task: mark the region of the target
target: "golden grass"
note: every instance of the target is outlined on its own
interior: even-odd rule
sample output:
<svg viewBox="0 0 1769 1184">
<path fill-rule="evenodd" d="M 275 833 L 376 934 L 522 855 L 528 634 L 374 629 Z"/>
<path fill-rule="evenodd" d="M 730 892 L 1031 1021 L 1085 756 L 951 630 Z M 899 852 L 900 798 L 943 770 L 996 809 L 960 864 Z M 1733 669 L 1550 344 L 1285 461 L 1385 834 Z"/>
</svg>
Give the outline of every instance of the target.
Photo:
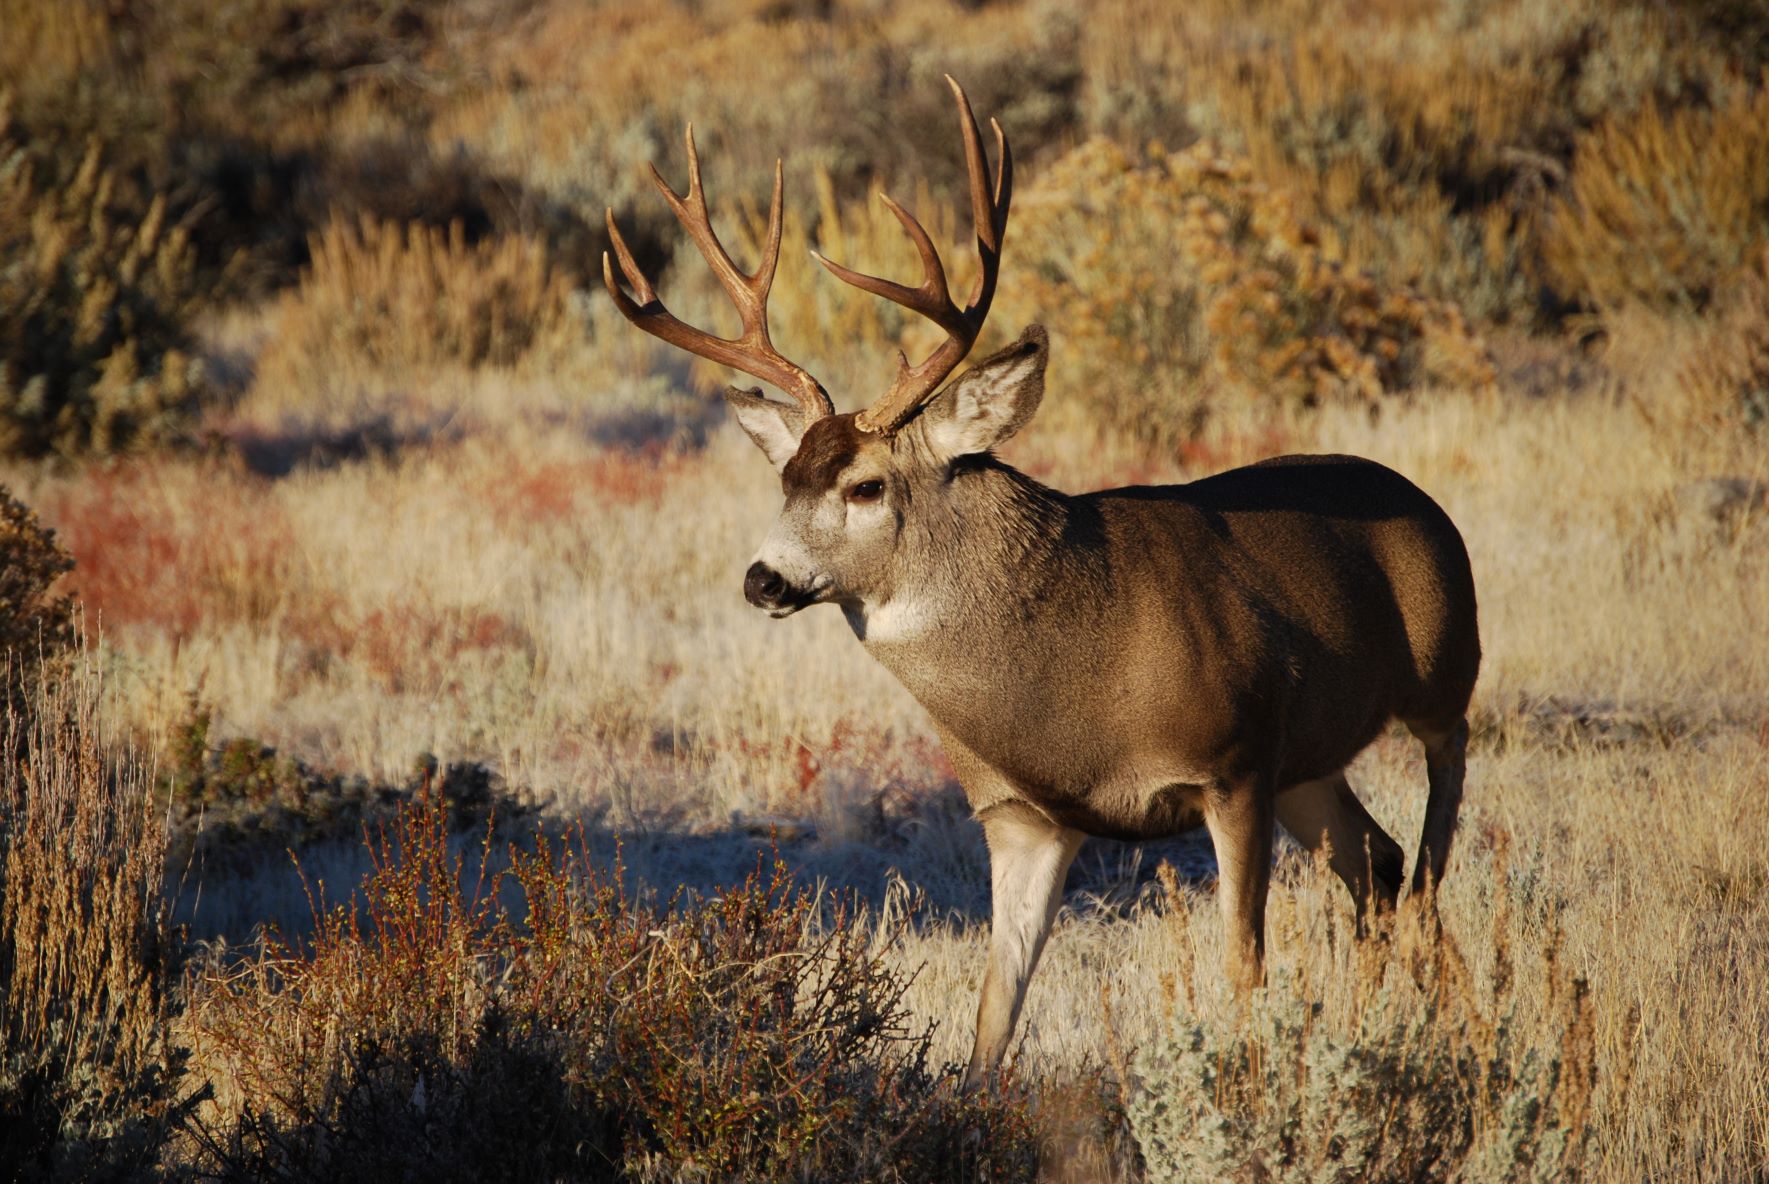
<svg viewBox="0 0 1769 1184">
<path fill-rule="evenodd" d="M 581 835 L 510 853 L 508 870 L 492 870 L 484 849 L 470 862 L 450 845 L 445 812 L 428 787 L 370 842 L 373 870 L 348 905 L 316 904 L 316 934 L 305 949 L 275 939 L 242 963 L 215 958 L 198 972 L 180 1029 L 216 1094 L 191 1126 L 187 1150 L 198 1173 L 243 1181 L 281 1174 L 352 1176 L 414 1170 L 451 1179 L 711 1178 L 732 1181 L 806 1179 L 953 1181 L 1027 1177 L 1035 1148 L 1023 1090 L 966 1099 L 953 1088 L 957 1070 L 926 1064 L 927 1026 L 908 1027 L 901 1000 L 909 973 L 885 967 L 848 911 L 825 909 L 819 893 L 796 887 L 778 859 L 708 899 L 677 892 L 664 905 L 627 894 L 618 853 L 610 866 L 593 861 Z"/>
<path fill-rule="evenodd" d="M 84 653 L 52 677 L 38 680 L 25 704 L 6 711 L 6 766 L 0 781 L 0 1106 L 8 1131 L 0 1168 L 19 1179 L 46 1173 L 57 1179 L 122 1178 L 150 1170 L 177 1120 L 179 1058 L 165 1027 L 170 1010 L 168 911 L 163 882 L 165 835 L 155 811 L 151 770 L 120 741 L 104 700 L 104 683 Z M 23 648 L 9 651 L 9 661 L 24 663 Z"/>
<path fill-rule="evenodd" d="M 364 386 L 372 392 L 377 383 L 421 381 L 438 369 L 483 367 L 494 371 L 514 367 L 534 353 L 560 355 L 582 331 L 569 306 L 569 285 L 537 241 L 511 236 L 469 244 L 460 222 L 445 229 L 364 220 L 355 225 L 331 224 L 311 240 L 311 261 L 293 292 L 282 302 L 273 336 L 258 360 L 254 383 L 260 399 L 288 415 L 325 422 L 318 409 L 329 403 L 360 410 Z"/>
</svg>

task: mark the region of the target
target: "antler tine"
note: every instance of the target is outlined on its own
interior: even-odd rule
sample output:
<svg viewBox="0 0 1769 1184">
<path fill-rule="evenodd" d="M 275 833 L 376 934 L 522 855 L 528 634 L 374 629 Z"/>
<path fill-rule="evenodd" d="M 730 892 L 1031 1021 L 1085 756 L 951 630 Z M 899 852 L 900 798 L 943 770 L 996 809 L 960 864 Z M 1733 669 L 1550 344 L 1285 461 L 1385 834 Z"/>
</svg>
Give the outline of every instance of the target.
<svg viewBox="0 0 1769 1184">
<path fill-rule="evenodd" d="M 756 291 L 764 303 L 769 293 L 776 271 L 783 232 L 783 161 L 777 158 L 769 210 L 768 232 L 762 259 L 755 274 L 758 279 Z"/>
<path fill-rule="evenodd" d="M 680 223 L 686 229 L 727 293 L 741 308 L 751 302 L 755 293 L 754 282 L 763 273 L 759 268 L 756 276 L 745 275 L 723 247 L 711 225 L 710 214 L 705 199 L 697 151 L 690 122 L 685 130 L 685 143 L 689 167 L 689 190 L 686 196 L 678 195 L 663 178 L 653 162 L 648 165 L 652 181 L 662 194 Z"/>
<path fill-rule="evenodd" d="M 982 315 L 986 315 L 999 273 L 999 257 L 1003 248 L 1008 212 L 1012 197 L 1012 180 L 1013 166 L 1011 150 L 1005 134 L 998 121 L 992 118 L 990 123 L 998 144 L 998 168 L 995 180 L 993 201 L 990 207 L 992 238 L 986 249 L 997 257 L 993 266 L 986 265 L 979 271 L 968 306 L 982 309 Z M 984 249 L 980 244 L 979 252 L 984 255 Z M 975 208 L 973 198 L 973 219 Z"/>
<path fill-rule="evenodd" d="M 606 218 L 610 241 L 622 272 L 640 299 L 637 304 L 619 287 L 607 252 L 603 258 L 604 281 L 618 309 L 635 326 L 682 349 L 733 368 L 777 386 L 800 405 L 805 423 L 833 414 L 833 405 L 820 384 L 805 370 L 780 355 L 772 345 L 767 326 L 766 304 L 777 266 L 783 226 L 783 165 L 777 160 L 763 256 L 755 272 L 746 274 L 735 264 L 714 233 L 705 197 L 691 123 L 684 134 L 689 166 L 688 194 L 678 195 L 653 165 L 650 175 L 676 217 L 695 244 L 739 313 L 743 328 L 738 338 L 729 341 L 684 323 L 666 309 L 632 257 L 609 209 Z"/>
<path fill-rule="evenodd" d="M 913 366 L 900 354 L 898 374 L 887 394 L 856 417 L 856 426 L 870 432 L 893 433 L 917 411 L 971 350 L 984 322 L 995 290 L 1012 189 L 1012 164 L 1007 139 L 998 122 L 991 121 L 998 145 L 999 173 L 992 179 L 976 121 L 964 90 L 950 76 L 946 76 L 958 108 L 968 174 L 974 230 L 981 267 L 964 310 L 954 304 L 937 250 L 919 221 L 886 195 L 883 199 L 915 244 L 923 262 L 924 281 L 916 288 L 850 270 L 813 251 L 817 259 L 839 279 L 905 307 L 937 323 L 947 334 L 947 339 L 919 364 Z"/>
<path fill-rule="evenodd" d="M 998 250 L 995 210 L 992 206 L 990 169 L 982 147 L 980 133 L 973 111 L 963 90 L 951 76 L 947 74 L 946 79 L 953 93 L 960 112 L 961 131 L 970 185 L 973 221 L 978 241 L 991 250 Z"/>
<path fill-rule="evenodd" d="M 881 200 L 897 218 L 915 245 L 923 263 L 924 277 L 921 285 L 912 287 L 854 271 L 813 250 L 813 256 L 834 275 L 853 286 L 909 308 L 933 320 L 950 333 L 964 332 L 963 314 L 951 301 L 944 267 L 931 238 L 917 219 L 886 194 L 880 193 Z"/>
</svg>

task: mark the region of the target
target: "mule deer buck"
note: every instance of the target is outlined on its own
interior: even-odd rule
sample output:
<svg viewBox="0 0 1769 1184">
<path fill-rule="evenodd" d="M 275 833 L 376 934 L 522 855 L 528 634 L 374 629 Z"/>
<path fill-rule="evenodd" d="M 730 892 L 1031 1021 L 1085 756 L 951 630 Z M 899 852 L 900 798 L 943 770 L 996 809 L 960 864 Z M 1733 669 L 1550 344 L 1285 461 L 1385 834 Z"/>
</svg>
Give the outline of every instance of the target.
<svg viewBox="0 0 1769 1184">
<path fill-rule="evenodd" d="M 1330 843 L 1330 865 L 1353 895 L 1362 932 L 1368 908 L 1393 909 L 1401 889 L 1403 853 L 1348 787 L 1344 768 L 1394 718 L 1425 744 L 1429 797 L 1409 898 L 1427 902 L 1443 874 L 1463 790 L 1468 704 L 1479 666 L 1475 588 L 1462 538 L 1443 510 L 1404 477 L 1371 461 L 1345 456 L 1285 456 L 1182 485 L 1063 495 L 1004 464 L 991 451 L 1030 421 L 1042 397 L 1049 339 L 1040 326 L 945 384 L 977 339 L 996 287 L 1012 190 L 1012 156 L 998 123 L 994 180 L 967 97 L 949 78 L 958 108 L 981 271 L 963 308 L 952 302 L 940 256 L 918 220 L 885 197 L 920 255 L 925 275 L 916 287 L 858 273 L 817 255 L 837 278 L 913 310 L 945 330 L 945 340 L 917 365 L 903 356 L 886 394 L 859 414 L 836 414 L 825 388 L 771 345 L 765 311 L 782 237 L 781 172 L 777 163 L 763 258 L 755 273 L 741 271 L 713 233 L 690 126 L 686 197 L 651 176 L 741 314 L 742 335 L 726 341 L 675 319 L 658 299 L 608 215 L 610 244 L 636 299 L 624 292 L 605 253 L 604 280 L 619 310 L 640 330 L 779 387 L 790 405 L 744 389 L 725 392 L 737 420 L 781 475 L 786 504 L 743 579 L 748 602 L 781 619 L 817 603 L 837 604 L 860 641 L 927 709 L 986 835 L 992 869 L 992 935 L 966 1084 L 974 1087 L 999 1065 L 1060 900 L 1066 872 L 1086 835 L 1148 840 L 1204 824 L 1217 852 L 1228 978 L 1241 993 L 1262 981 L 1264 917 L 1276 821 L 1311 850 Z"/>
</svg>

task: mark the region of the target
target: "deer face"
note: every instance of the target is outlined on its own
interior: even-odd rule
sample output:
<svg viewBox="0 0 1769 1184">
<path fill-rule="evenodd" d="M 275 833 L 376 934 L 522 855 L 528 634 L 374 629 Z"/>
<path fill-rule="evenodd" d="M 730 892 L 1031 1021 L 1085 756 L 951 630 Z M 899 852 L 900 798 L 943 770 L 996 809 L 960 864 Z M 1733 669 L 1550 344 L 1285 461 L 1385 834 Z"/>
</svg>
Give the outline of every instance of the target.
<svg viewBox="0 0 1769 1184">
<path fill-rule="evenodd" d="M 821 601 L 866 608 L 889 602 L 915 574 L 903 557 L 905 536 L 949 536 L 953 523 L 963 524 L 949 504 L 956 463 L 1005 441 L 1031 418 L 1042 396 L 1048 342 L 1042 328 L 1033 326 L 1014 344 L 968 371 L 928 402 L 911 421 L 895 432 L 867 432 L 851 414 L 816 418 L 804 429 L 790 408 L 747 390 L 727 393 L 740 424 L 780 472 L 786 504 L 745 575 L 744 592 L 750 603 L 780 618 Z"/>
</svg>

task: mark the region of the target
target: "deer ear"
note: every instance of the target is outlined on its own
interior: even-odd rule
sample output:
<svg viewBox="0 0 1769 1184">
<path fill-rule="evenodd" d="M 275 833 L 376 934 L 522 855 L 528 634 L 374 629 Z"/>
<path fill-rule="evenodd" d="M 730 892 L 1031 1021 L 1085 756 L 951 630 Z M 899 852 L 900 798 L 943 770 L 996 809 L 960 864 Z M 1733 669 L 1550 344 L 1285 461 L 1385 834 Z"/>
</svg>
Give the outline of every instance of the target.
<svg viewBox="0 0 1769 1184">
<path fill-rule="evenodd" d="M 764 398 L 759 388 L 746 390 L 732 387 L 726 390 L 724 395 L 738 422 L 776 470 L 782 470 L 797 451 L 804 431 L 804 425 L 798 408 Z"/>
<path fill-rule="evenodd" d="M 947 459 L 984 452 L 1011 437 L 1032 418 L 1042 400 L 1049 338 L 1041 325 L 1029 325 L 1017 341 L 969 369 L 930 401 L 918 417 L 926 440 L 937 454 Z"/>
</svg>

